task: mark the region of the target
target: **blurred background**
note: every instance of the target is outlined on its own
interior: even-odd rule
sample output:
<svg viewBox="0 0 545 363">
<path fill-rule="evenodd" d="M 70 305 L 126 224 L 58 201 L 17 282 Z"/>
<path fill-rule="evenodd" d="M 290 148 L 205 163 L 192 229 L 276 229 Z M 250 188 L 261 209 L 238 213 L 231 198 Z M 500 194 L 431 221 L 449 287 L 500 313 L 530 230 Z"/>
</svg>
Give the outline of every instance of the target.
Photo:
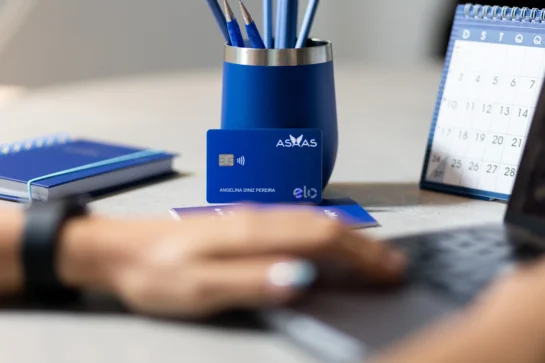
<svg viewBox="0 0 545 363">
<path fill-rule="evenodd" d="M 222 40 L 205 0 L 0 0 L 0 83 L 33 88 L 100 78 L 116 77 L 135 74 L 177 71 L 221 67 Z M 457 0 L 322 0 L 312 36 L 333 41 L 337 62 L 373 63 L 388 67 L 411 67 L 442 60 Z M 510 1 L 499 0 L 494 2 L 478 2 L 482 4 L 538 7 L 542 0 Z M 245 0 L 259 27 L 261 19 L 261 0 Z M 240 21 L 240 14 L 236 0 L 230 0 Z M 307 1 L 301 0 L 301 18 Z"/>
<path fill-rule="evenodd" d="M 0 83 L 34 88 L 98 78 L 105 78 L 144 73 L 178 71 L 220 67 L 222 58 L 222 39 L 205 0 L 0 0 Z M 446 25 L 453 19 L 455 0 L 322 0 L 312 36 L 333 41 L 336 60 L 340 62 L 362 62 L 393 66 L 409 67 L 441 57 Z M 254 16 L 257 23 L 261 23 L 261 0 L 245 0 L 246 4 Z M 237 1 L 231 0 L 232 5 L 241 22 Z M 301 18 L 307 1 L 302 0 L 300 14 Z"/>
</svg>

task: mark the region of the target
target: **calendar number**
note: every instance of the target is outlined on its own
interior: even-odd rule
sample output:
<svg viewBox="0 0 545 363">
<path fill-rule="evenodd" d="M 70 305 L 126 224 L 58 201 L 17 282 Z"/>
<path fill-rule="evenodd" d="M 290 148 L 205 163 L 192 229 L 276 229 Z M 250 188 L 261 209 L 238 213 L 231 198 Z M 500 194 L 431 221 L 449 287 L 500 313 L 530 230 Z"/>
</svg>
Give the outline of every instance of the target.
<svg viewBox="0 0 545 363">
<path fill-rule="evenodd" d="M 444 173 L 445 175 L 444 171 L 438 170 L 434 170 L 432 174 L 433 178 L 440 179 L 444 178 Z"/>
<path fill-rule="evenodd" d="M 477 132 L 476 137 L 476 141 L 480 142 L 484 142 L 486 138 L 486 134 L 485 133 L 481 133 Z"/>
<path fill-rule="evenodd" d="M 530 83 L 530 89 L 533 89 L 536 84 L 536 81 L 535 80 L 531 80 Z"/>
<path fill-rule="evenodd" d="M 498 145 L 502 145 L 504 142 L 504 138 L 505 137 L 501 136 L 494 135 L 493 138 L 493 142 L 491 143 Z"/>
<path fill-rule="evenodd" d="M 513 177 L 517 176 L 516 175 L 516 168 L 514 168 L 506 167 L 505 170 L 504 176 Z"/>
<path fill-rule="evenodd" d="M 526 109 L 519 108 L 518 116 L 519 118 L 521 117 L 528 118 L 529 112 L 529 111 L 530 110 Z"/>
<path fill-rule="evenodd" d="M 467 102 L 466 105 L 466 111 L 474 111 L 475 109 L 475 102 Z"/>
<path fill-rule="evenodd" d="M 522 146 L 522 142 L 523 142 L 522 138 L 513 138 L 511 147 L 521 148 Z"/>
<path fill-rule="evenodd" d="M 492 111 L 492 107 L 494 106 L 490 105 L 483 104 L 482 112 L 485 113 L 490 114 Z"/>
<path fill-rule="evenodd" d="M 449 128 L 445 129 L 441 129 L 441 136 L 446 136 L 446 137 L 450 136 L 451 132 L 451 129 Z"/>
<path fill-rule="evenodd" d="M 441 157 L 439 155 L 433 154 L 432 157 L 432 162 L 435 163 L 440 163 L 441 161 Z"/>
<path fill-rule="evenodd" d="M 468 136 L 468 132 L 466 131 L 461 131 L 460 129 L 459 134 L 459 139 L 463 140 L 467 140 Z"/>
<path fill-rule="evenodd" d="M 463 81 L 464 77 L 464 73 L 461 73 L 459 76 L 458 81 Z"/>
<path fill-rule="evenodd" d="M 470 162 L 470 165 L 469 170 L 471 171 L 475 171 L 475 172 L 479 171 L 479 164 L 474 162 Z"/>
<path fill-rule="evenodd" d="M 444 99 L 443 102 L 446 103 L 447 107 L 453 110 L 456 110 L 458 106 L 458 102 L 456 100 L 452 100 Z"/>
<path fill-rule="evenodd" d="M 494 77 L 492 84 L 495 85 L 497 85 L 499 83 L 499 79 L 496 75 L 496 77 Z"/>
<path fill-rule="evenodd" d="M 481 77 L 480 75 L 476 77 L 475 81 L 478 83 L 480 83 Z"/>
<path fill-rule="evenodd" d="M 498 168 L 498 166 L 497 165 L 489 164 L 487 166 L 487 174 L 495 174 Z"/>
<path fill-rule="evenodd" d="M 516 79 L 513 79 L 511 82 L 511 87 L 515 87 L 517 84 Z"/>
<path fill-rule="evenodd" d="M 510 114 L 510 107 L 506 106 L 501 106 L 500 114 L 504 116 L 509 116 Z"/>
<path fill-rule="evenodd" d="M 453 159 L 453 161 L 451 165 L 452 168 L 459 169 L 462 167 L 462 163 L 461 160 Z"/>
</svg>

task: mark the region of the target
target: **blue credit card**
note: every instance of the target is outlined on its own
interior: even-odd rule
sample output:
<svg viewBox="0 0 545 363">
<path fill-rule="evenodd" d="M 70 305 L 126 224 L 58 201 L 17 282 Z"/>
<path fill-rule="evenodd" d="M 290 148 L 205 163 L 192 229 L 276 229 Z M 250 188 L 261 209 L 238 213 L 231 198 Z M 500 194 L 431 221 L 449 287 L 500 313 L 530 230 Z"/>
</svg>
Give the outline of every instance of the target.
<svg viewBox="0 0 545 363">
<path fill-rule="evenodd" d="M 324 199 L 320 205 L 313 206 L 291 205 L 292 208 L 311 208 L 323 212 L 326 217 L 337 220 L 346 225 L 354 229 L 376 227 L 380 224 L 362 207 L 356 202 L 348 198 L 333 198 L 331 199 Z M 177 219 L 183 220 L 188 217 L 200 215 L 199 214 L 208 216 L 212 218 L 219 218 L 236 214 L 236 210 L 240 207 L 240 203 L 223 205 L 200 207 L 174 208 L 170 210 L 171 214 Z M 282 205 L 269 205 L 259 204 L 254 207 L 261 208 L 282 208 Z"/>
<path fill-rule="evenodd" d="M 319 204 L 322 200 L 322 131 L 318 129 L 254 129 L 250 130 L 209 130 L 207 136 L 207 203 L 232 203 L 247 202 L 270 203 L 294 203 Z"/>
</svg>

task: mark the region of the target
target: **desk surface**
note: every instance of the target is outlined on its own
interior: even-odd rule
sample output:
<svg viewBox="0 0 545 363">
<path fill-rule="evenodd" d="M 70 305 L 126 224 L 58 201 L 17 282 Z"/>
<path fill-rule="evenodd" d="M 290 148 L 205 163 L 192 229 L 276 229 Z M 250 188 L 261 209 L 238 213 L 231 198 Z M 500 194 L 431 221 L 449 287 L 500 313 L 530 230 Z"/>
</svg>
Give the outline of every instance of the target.
<svg viewBox="0 0 545 363">
<path fill-rule="evenodd" d="M 96 212 L 113 216 L 144 215 L 162 215 L 169 219 L 168 210 L 173 207 L 205 205 L 205 134 L 208 129 L 220 127 L 221 76 L 220 72 L 190 73 L 147 76 L 72 85 L 26 93 L 0 104 L 0 143 L 59 132 L 169 150 L 181 153 L 174 166 L 183 176 L 165 182 L 133 190 L 96 201 L 92 206 Z M 442 66 L 431 64 L 420 69 L 398 70 L 337 66 L 336 74 L 340 129 L 340 149 L 330 188 L 356 199 L 378 219 L 383 227 L 364 231 L 379 237 L 391 237 L 403 234 L 476 224 L 501 221 L 506 205 L 498 202 L 485 202 L 420 191 L 417 186 Z M 25 312 L 0 311 L 0 351 L 5 362 L 132 362 L 264 362 L 314 362 L 312 358 L 272 334 L 249 330 L 218 328 L 174 322 L 160 322 L 132 315 L 88 313 L 84 314 Z"/>
</svg>

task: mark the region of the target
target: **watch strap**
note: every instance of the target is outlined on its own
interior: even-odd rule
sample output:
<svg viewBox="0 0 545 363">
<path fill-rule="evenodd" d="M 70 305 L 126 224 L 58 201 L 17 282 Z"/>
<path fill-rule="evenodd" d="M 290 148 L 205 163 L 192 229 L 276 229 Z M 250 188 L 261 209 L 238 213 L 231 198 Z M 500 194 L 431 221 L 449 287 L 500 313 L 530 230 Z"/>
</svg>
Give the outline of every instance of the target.
<svg viewBox="0 0 545 363">
<path fill-rule="evenodd" d="M 42 302 L 51 302 L 71 298 L 78 294 L 75 290 L 64 286 L 57 273 L 57 257 L 59 237 L 64 226 L 70 219 L 87 215 L 87 207 L 77 198 L 67 198 L 50 202 L 34 202 L 26 209 L 26 220 L 22 243 L 22 257 L 25 287 L 25 291 L 28 296 L 38 299 Z"/>
</svg>

